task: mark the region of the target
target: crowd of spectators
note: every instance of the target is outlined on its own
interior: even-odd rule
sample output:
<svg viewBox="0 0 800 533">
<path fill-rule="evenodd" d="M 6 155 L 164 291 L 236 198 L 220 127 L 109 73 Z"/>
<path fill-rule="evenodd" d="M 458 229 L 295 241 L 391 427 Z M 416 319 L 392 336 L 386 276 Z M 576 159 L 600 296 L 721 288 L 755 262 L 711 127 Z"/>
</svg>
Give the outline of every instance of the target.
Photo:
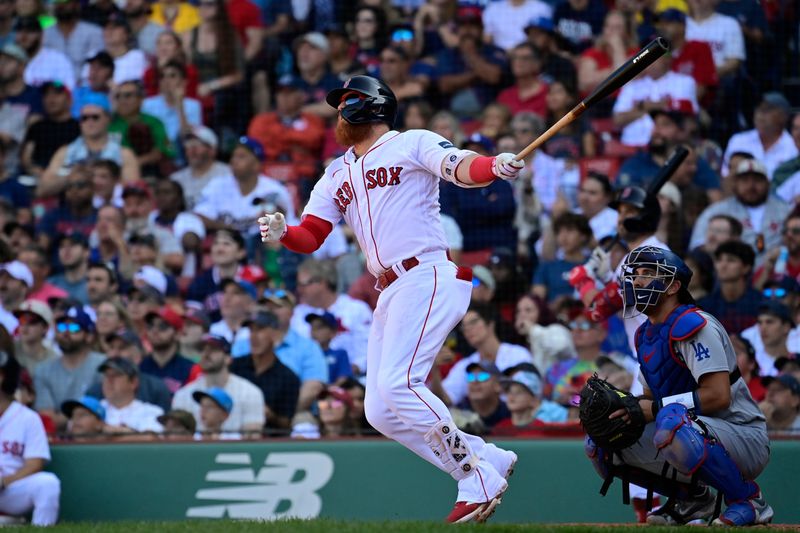
<svg viewBox="0 0 800 533">
<path fill-rule="evenodd" d="M 374 435 L 363 414 L 364 383 L 370 324 L 379 293 L 351 233 L 339 225 L 309 259 L 275 244 L 261 245 L 255 218 L 279 210 L 294 224 L 324 164 L 343 153 L 332 132 L 336 114 L 323 97 L 352 75 L 365 73 L 383 79 L 399 98 L 398 130 L 426 127 L 459 146 L 484 154 L 520 151 L 657 34 L 669 38 L 673 51 L 530 156 L 521 179 L 473 190 L 440 183 L 441 211 L 453 261 L 474 267 L 473 302 L 439 353 L 428 381 L 465 429 L 489 434 L 532 436 L 578 432 L 575 398 L 587 377 L 596 371 L 622 388 L 630 387 L 636 368 L 620 319 L 592 323 L 565 277 L 600 242 L 616 233 L 619 217 L 611 202 L 620 188 L 645 185 L 679 143 L 692 147 L 692 153 L 658 195 L 663 215 L 656 236 L 685 258 L 696 273 L 690 290 L 702 307 L 717 316 L 734 337 L 740 368 L 775 434 L 800 430 L 800 209 L 800 114 L 792 114 L 792 81 L 798 74 L 798 19 L 789 2 L 745 0 L 489 0 L 335 1 L 246 0 L 0 1 L 0 347 L 25 367 L 17 399 L 38 412 L 51 439 L 70 441 L 179 439 L 234 439 Z"/>
</svg>

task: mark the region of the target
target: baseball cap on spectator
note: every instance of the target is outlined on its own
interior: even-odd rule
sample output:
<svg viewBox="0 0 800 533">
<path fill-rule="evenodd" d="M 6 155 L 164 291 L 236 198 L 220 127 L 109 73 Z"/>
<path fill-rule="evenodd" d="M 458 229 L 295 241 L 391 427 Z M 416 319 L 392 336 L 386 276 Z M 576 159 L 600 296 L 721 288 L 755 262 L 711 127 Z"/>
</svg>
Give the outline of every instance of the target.
<svg viewBox="0 0 800 533">
<path fill-rule="evenodd" d="M 659 116 L 664 116 L 668 118 L 680 128 L 682 128 L 687 117 L 693 116 L 696 114 L 693 104 L 688 100 L 681 99 L 677 100 L 670 100 L 668 104 L 662 108 L 652 110 L 648 113 L 652 119 L 654 119 Z"/>
<path fill-rule="evenodd" d="M 678 23 L 685 24 L 686 20 L 686 14 L 682 11 L 676 8 L 669 8 L 656 15 L 656 22 L 674 22 Z"/>
<path fill-rule="evenodd" d="M 772 382 L 777 382 L 786 389 L 790 390 L 793 395 L 800 396 L 800 383 L 792 374 L 782 374 L 776 377 L 774 376 L 766 376 L 761 379 L 762 384 L 767 388 Z"/>
<path fill-rule="evenodd" d="M 166 294 L 168 282 L 166 275 L 162 271 L 151 265 L 144 265 L 134 274 L 133 279 L 135 285 L 138 282 L 143 283 L 155 289 L 162 296 Z"/>
<path fill-rule="evenodd" d="M 330 23 L 324 28 L 323 33 L 327 36 L 336 35 L 344 37 L 349 39 L 349 35 L 346 29 L 343 25 L 336 23 Z"/>
<path fill-rule="evenodd" d="M 276 85 L 278 89 L 285 88 L 298 90 L 302 90 L 304 87 L 303 83 L 301 79 L 291 74 L 285 74 L 279 78 Z"/>
<path fill-rule="evenodd" d="M 184 324 L 184 319 L 180 314 L 170 307 L 164 306 L 157 311 L 153 311 L 146 314 L 144 318 L 146 323 L 148 323 L 154 318 L 159 318 L 177 331 L 182 331 Z"/>
<path fill-rule="evenodd" d="M 318 321 L 327 327 L 337 332 L 339 325 L 337 318 L 331 313 L 326 311 L 322 313 L 311 313 L 305 316 L 305 321 L 310 324 L 313 324 L 313 322 Z"/>
<path fill-rule="evenodd" d="M 328 55 L 330 48 L 329 42 L 326 36 L 319 32 L 309 32 L 295 39 L 294 46 L 295 51 L 301 43 L 308 43 Z"/>
<path fill-rule="evenodd" d="M 65 322 L 73 322 L 79 325 L 83 331 L 94 331 L 94 322 L 90 315 L 84 310 L 83 306 L 79 304 L 80 305 L 74 305 L 65 310 L 64 314 L 59 318 L 58 323 Z"/>
<path fill-rule="evenodd" d="M 81 112 L 88 106 L 95 106 L 100 108 L 105 112 L 109 114 L 111 113 L 111 104 L 108 95 L 102 93 L 92 92 L 84 93 L 81 98 L 82 105 L 81 106 Z"/>
<path fill-rule="evenodd" d="M 200 403 L 203 398 L 209 398 L 228 414 L 233 410 L 233 400 L 229 394 L 224 389 L 217 387 L 213 387 L 205 391 L 199 390 L 194 392 L 192 396 L 195 402 Z"/>
<path fill-rule="evenodd" d="M 270 278 L 263 269 L 257 265 L 246 265 L 241 267 L 237 275 L 239 279 L 246 281 L 252 284 L 257 284 Z"/>
<path fill-rule="evenodd" d="M 790 110 L 791 106 L 788 100 L 782 93 L 776 91 L 772 91 L 764 94 L 758 107 L 762 109 L 778 109 L 788 114 Z"/>
<path fill-rule="evenodd" d="M 486 267 L 482 265 L 477 265 L 473 267 L 473 286 L 477 286 L 481 284 L 485 285 L 489 290 L 494 291 L 496 288 L 496 282 L 490 270 Z"/>
<path fill-rule="evenodd" d="M 18 17 L 13 27 L 13 31 L 19 31 L 42 32 L 42 27 L 40 22 L 37 16 L 32 15 L 30 16 Z"/>
<path fill-rule="evenodd" d="M 172 409 L 166 413 L 157 417 L 157 420 L 163 427 L 169 419 L 170 420 L 174 421 L 190 433 L 194 434 L 196 430 L 196 421 L 193 415 L 188 411 L 180 409 Z"/>
<path fill-rule="evenodd" d="M 511 268 L 514 263 L 514 253 L 509 248 L 503 247 L 497 247 L 492 252 L 489 259 L 489 267 L 506 267 Z"/>
<path fill-rule="evenodd" d="M 8 56 L 13 58 L 22 63 L 26 63 L 29 61 L 29 57 L 23 48 L 12 42 L 9 42 L 3 46 L 0 50 L 0 54 Z"/>
<path fill-rule="evenodd" d="M 201 345 L 209 345 L 218 348 L 226 353 L 230 353 L 231 345 L 229 341 L 223 337 L 216 335 L 208 334 L 204 334 L 201 338 Z"/>
<path fill-rule="evenodd" d="M 538 373 L 524 370 L 519 370 L 507 377 L 501 379 L 501 384 L 506 390 L 513 384 L 518 384 L 525 388 L 533 397 L 541 397 L 543 389 L 542 380 Z"/>
<path fill-rule="evenodd" d="M 98 399 L 88 395 L 84 395 L 77 399 L 67 400 L 61 404 L 61 410 L 63 414 L 69 418 L 71 418 L 74 410 L 76 407 L 80 407 L 84 408 L 90 412 L 100 420 L 104 421 L 106 414 L 105 408 L 102 405 Z"/>
<path fill-rule="evenodd" d="M 668 180 L 661 188 L 658 192 L 658 196 L 663 196 L 669 200 L 675 207 L 680 208 L 682 204 L 682 196 L 680 191 L 676 185 Z"/>
<path fill-rule="evenodd" d="M 239 231 L 232 230 L 223 228 L 218 230 L 214 233 L 214 238 L 221 236 L 225 236 L 229 238 L 241 249 L 246 249 L 246 244 L 244 238 Z"/>
<path fill-rule="evenodd" d="M 279 328 L 279 322 L 277 316 L 271 312 L 264 310 L 260 310 L 251 315 L 251 317 L 243 323 L 243 327 L 267 327 L 275 329 Z"/>
<path fill-rule="evenodd" d="M 136 195 L 141 197 L 152 198 L 152 193 L 147 183 L 142 180 L 137 180 L 132 182 L 126 183 L 123 189 L 122 194 L 123 199 L 131 195 Z"/>
<path fill-rule="evenodd" d="M 758 308 L 758 316 L 763 315 L 767 315 L 775 317 L 788 324 L 792 327 L 795 325 L 788 307 L 780 302 L 775 300 L 768 300 L 761 303 Z"/>
<path fill-rule="evenodd" d="M 113 69 L 115 65 L 114 61 L 112 57 L 108 52 L 104 51 L 100 51 L 95 54 L 86 60 L 87 63 L 92 63 L 96 62 L 104 67 Z"/>
<path fill-rule="evenodd" d="M 138 286 L 133 284 L 128 290 L 126 295 L 130 296 L 137 293 L 141 295 L 148 301 L 163 305 L 164 301 L 164 295 L 159 290 L 146 283 L 144 283 Z"/>
<path fill-rule="evenodd" d="M 66 94 L 71 97 L 71 92 L 67 86 L 61 81 L 57 80 L 52 80 L 46 82 L 42 84 L 40 90 L 43 95 L 48 91 L 53 90 L 51 91 L 61 92 Z"/>
<path fill-rule="evenodd" d="M 106 342 L 110 343 L 118 339 L 122 341 L 125 346 L 134 346 L 143 352 L 145 351 L 138 333 L 133 330 L 128 328 L 126 328 L 112 332 L 106 336 Z"/>
<path fill-rule="evenodd" d="M 526 32 L 531 29 L 538 29 L 544 31 L 548 33 L 555 34 L 555 27 L 551 18 L 545 17 L 535 17 L 528 22 L 524 29 Z"/>
<path fill-rule="evenodd" d="M 6 272 L 8 276 L 23 282 L 30 289 L 33 285 L 33 276 L 27 265 L 18 260 L 15 260 L 10 262 L 0 265 L 0 272 Z"/>
<path fill-rule="evenodd" d="M 33 315 L 40 319 L 49 327 L 53 326 L 54 319 L 53 312 L 47 304 L 37 300 L 25 300 L 19 307 L 19 308 L 13 311 L 13 315 L 18 318 L 25 314 Z"/>
<path fill-rule="evenodd" d="M 493 141 L 489 138 L 483 135 L 479 132 L 474 132 L 464 143 L 464 148 L 468 150 L 471 145 L 478 145 L 484 150 L 489 153 L 494 153 L 494 145 Z"/>
<path fill-rule="evenodd" d="M 785 275 L 777 280 L 769 280 L 764 286 L 762 293 L 765 298 L 772 299 L 780 299 L 790 294 L 800 293 L 800 283 L 792 276 Z"/>
<path fill-rule="evenodd" d="M 254 155 L 259 161 L 264 162 L 266 157 L 262 144 L 257 140 L 251 137 L 243 136 L 238 139 L 237 146 L 244 147 Z"/>
<path fill-rule="evenodd" d="M 328 386 L 319 393 L 318 399 L 322 400 L 330 397 L 336 400 L 338 400 L 346 404 L 348 408 L 352 408 L 354 404 L 352 396 L 348 392 L 341 388 L 337 386 Z"/>
<path fill-rule="evenodd" d="M 456 22 L 460 24 L 469 23 L 479 23 L 482 27 L 482 11 L 480 7 L 476 5 L 463 5 L 458 7 L 456 13 Z"/>
<path fill-rule="evenodd" d="M 110 13 L 106 19 L 104 26 L 109 26 L 124 27 L 129 33 L 131 30 L 130 25 L 127 16 L 121 12 L 116 11 L 111 13 Z"/>
<path fill-rule="evenodd" d="M 135 233 L 129 237 L 128 242 L 128 246 L 135 246 L 139 245 L 148 247 L 154 250 L 158 250 L 158 245 L 155 236 L 151 234 L 143 234 Z"/>
<path fill-rule="evenodd" d="M 296 303 L 296 299 L 290 291 L 283 289 L 265 289 L 260 300 L 280 306 L 294 306 Z"/>
<path fill-rule="evenodd" d="M 626 361 L 626 359 L 633 359 L 618 352 L 609 352 L 597 357 L 594 364 L 599 368 L 608 364 L 612 364 L 625 371 L 629 365 Z"/>
<path fill-rule="evenodd" d="M 102 364 L 98 366 L 98 372 L 102 373 L 110 369 L 121 373 L 130 378 L 139 377 L 139 368 L 133 363 L 125 358 L 117 356 L 118 357 L 107 358 Z"/>
<path fill-rule="evenodd" d="M 792 365 L 796 366 L 800 365 L 800 354 L 792 353 L 787 356 L 783 356 L 779 357 L 775 360 L 774 365 L 775 369 L 780 373 L 784 372 L 787 365 Z"/>
<path fill-rule="evenodd" d="M 768 171 L 764 164 L 755 159 L 744 159 L 738 165 L 734 177 L 737 177 L 747 175 L 759 175 L 767 179 L 769 179 Z"/>
<path fill-rule="evenodd" d="M 202 125 L 196 125 L 191 128 L 191 130 L 185 137 L 185 139 L 196 139 L 214 149 L 218 148 L 218 137 L 212 129 Z"/>
<path fill-rule="evenodd" d="M 211 321 L 208 313 L 201 309 L 193 307 L 187 307 L 184 313 L 184 321 L 193 323 L 202 327 L 206 330 L 210 325 Z"/>
<path fill-rule="evenodd" d="M 468 364 L 466 368 L 466 372 L 469 373 L 475 370 L 481 370 L 486 372 L 494 376 L 498 376 L 502 375 L 495 363 L 489 361 L 482 360 Z"/>
<path fill-rule="evenodd" d="M 254 300 L 257 300 L 257 291 L 254 285 L 248 281 L 242 280 L 238 280 L 231 278 L 226 278 L 221 281 L 219 287 L 221 291 L 225 291 L 228 286 L 233 285 L 238 288 L 240 292 L 249 296 Z"/>
</svg>

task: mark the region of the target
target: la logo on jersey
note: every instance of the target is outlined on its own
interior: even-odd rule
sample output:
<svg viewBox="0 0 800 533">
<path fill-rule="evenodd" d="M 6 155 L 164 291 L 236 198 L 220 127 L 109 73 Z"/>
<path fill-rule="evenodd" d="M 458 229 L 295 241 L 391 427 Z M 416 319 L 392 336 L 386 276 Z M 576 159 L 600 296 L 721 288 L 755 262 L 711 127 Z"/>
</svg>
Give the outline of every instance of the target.
<svg viewBox="0 0 800 533">
<path fill-rule="evenodd" d="M 380 187 L 396 186 L 400 184 L 400 177 L 403 167 L 378 167 L 378 168 L 367 170 L 364 175 L 367 190 L 371 190 Z M 334 197 L 334 202 L 340 212 L 345 215 L 347 208 L 354 198 L 354 193 L 349 182 L 345 181 L 337 191 Z"/>
<path fill-rule="evenodd" d="M 710 358 L 710 352 L 708 348 L 704 346 L 701 342 L 695 341 L 691 341 L 690 345 L 691 345 L 694 350 L 694 356 L 698 362 L 706 359 Z"/>
</svg>

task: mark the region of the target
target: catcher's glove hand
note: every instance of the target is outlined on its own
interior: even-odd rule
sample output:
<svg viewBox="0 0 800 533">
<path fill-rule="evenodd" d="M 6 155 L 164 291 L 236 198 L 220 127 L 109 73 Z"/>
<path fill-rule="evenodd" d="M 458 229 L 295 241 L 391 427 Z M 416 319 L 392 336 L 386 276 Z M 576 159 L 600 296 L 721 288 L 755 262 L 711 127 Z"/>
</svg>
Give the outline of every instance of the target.
<svg viewBox="0 0 800 533">
<path fill-rule="evenodd" d="M 587 382 L 581 391 L 579 415 L 582 426 L 597 446 L 609 451 L 617 451 L 628 447 L 637 442 L 644 431 L 645 423 L 644 414 L 636 397 L 615 387 L 595 374 Z M 609 415 L 623 408 L 628 414 L 627 420 L 623 417 L 609 419 Z"/>
</svg>

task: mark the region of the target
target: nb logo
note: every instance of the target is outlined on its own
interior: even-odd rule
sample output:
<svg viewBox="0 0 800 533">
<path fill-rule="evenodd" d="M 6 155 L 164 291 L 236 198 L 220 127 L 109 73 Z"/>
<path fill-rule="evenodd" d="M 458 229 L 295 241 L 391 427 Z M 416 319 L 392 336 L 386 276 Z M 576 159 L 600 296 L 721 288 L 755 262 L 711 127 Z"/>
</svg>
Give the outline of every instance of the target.
<svg viewBox="0 0 800 533">
<path fill-rule="evenodd" d="M 710 358 L 710 352 L 708 348 L 704 346 L 701 342 L 693 341 L 690 344 L 694 350 L 694 356 L 698 362 L 706 359 Z"/>
</svg>

